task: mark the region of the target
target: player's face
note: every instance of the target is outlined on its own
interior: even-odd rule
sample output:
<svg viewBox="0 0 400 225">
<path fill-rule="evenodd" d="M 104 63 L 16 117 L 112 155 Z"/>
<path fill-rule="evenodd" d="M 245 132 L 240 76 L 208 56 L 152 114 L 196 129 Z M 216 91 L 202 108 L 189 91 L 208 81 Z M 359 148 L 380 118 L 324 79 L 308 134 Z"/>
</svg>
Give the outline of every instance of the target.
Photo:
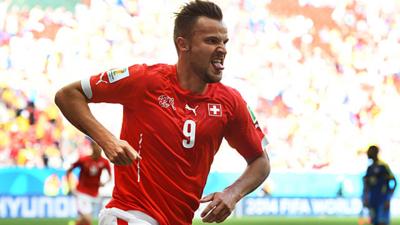
<svg viewBox="0 0 400 225">
<path fill-rule="evenodd" d="M 223 23 L 219 21 L 205 17 L 200 17 L 192 29 L 192 35 L 189 41 L 188 59 L 193 71 L 200 79 L 206 83 L 210 83 L 219 82 L 222 78 L 222 72 L 224 68 L 224 60 L 227 53 L 226 48 L 226 44 L 228 41 L 227 29 Z"/>
<path fill-rule="evenodd" d="M 377 159 L 377 152 L 371 149 L 370 149 L 367 151 L 367 155 L 369 159 Z"/>
</svg>

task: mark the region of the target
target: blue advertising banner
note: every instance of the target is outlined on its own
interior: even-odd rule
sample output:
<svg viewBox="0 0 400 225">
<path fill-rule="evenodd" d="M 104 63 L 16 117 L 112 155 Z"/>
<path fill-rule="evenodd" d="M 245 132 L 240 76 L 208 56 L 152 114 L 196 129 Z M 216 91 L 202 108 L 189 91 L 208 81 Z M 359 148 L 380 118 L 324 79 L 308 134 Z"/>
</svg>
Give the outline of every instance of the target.
<svg viewBox="0 0 400 225">
<path fill-rule="evenodd" d="M 253 192 L 248 195 L 252 197 L 264 196 L 300 198 L 304 197 L 323 198 L 335 198 L 339 197 L 350 198 L 360 198 L 362 190 L 362 174 L 342 174 L 315 172 L 275 172 L 271 173 L 266 182 Z M 62 196 L 68 193 L 68 187 L 65 175 L 65 170 L 29 168 L 16 168 L 0 168 L 0 196 L 8 195 L 15 196 L 29 196 L 33 195 L 46 196 Z M 203 194 L 208 194 L 214 192 L 221 191 L 234 182 L 240 175 L 239 173 L 226 173 L 212 172 L 209 175 Z M 76 182 L 78 171 L 75 169 L 72 182 Z M 397 189 L 394 196 L 399 197 L 399 189 Z M 264 190 L 269 190 L 267 194 Z"/>
<path fill-rule="evenodd" d="M 51 196 L 64 195 L 68 192 L 66 180 L 65 175 L 65 170 L 48 169 L 28 168 L 19 168 L 0 168 L 0 178 L 1 182 L 0 189 L 0 196 L 5 195 L 9 195 L 16 196 L 20 195 L 24 196 L 29 195 L 40 195 Z"/>
<path fill-rule="evenodd" d="M 245 197 L 237 206 L 233 215 L 240 216 L 285 216 L 302 217 L 325 216 L 358 216 L 362 209 L 362 204 L 359 198 L 287 198 L 265 197 Z M 72 218 L 76 217 L 76 203 L 73 196 L 58 196 L 54 197 L 40 196 L 0 196 L 0 218 Z M 400 216 L 400 198 L 394 198 L 391 203 L 392 216 Z M 201 204 L 199 209 L 196 213 L 196 218 L 199 218 L 199 212 L 203 210 L 207 204 Z M 109 198 L 102 198 L 99 208 L 103 207 L 105 203 L 109 201 Z M 96 217 L 99 209 L 96 209 L 93 216 Z"/>
<path fill-rule="evenodd" d="M 362 203 L 360 198 L 285 198 L 263 197 L 246 197 L 241 202 L 240 206 L 237 208 L 236 215 L 249 216 L 297 216 L 301 217 L 324 216 L 359 216 L 363 208 Z M 391 211 L 392 215 L 396 216 L 400 215 L 400 199 L 397 198 L 392 200 L 391 205 Z"/>
<path fill-rule="evenodd" d="M 75 199 L 71 196 L 59 196 L 55 197 L 39 196 L 0 196 L 0 218 L 57 218 L 76 217 L 76 208 Z"/>
</svg>

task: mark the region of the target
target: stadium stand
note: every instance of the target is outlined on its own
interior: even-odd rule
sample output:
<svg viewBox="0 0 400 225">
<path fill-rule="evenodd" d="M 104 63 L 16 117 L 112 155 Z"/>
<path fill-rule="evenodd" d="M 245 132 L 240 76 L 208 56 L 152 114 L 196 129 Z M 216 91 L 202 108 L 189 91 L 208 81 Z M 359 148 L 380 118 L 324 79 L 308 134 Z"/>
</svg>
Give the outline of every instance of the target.
<svg viewBox="0 0 400 225">
<path fill-rule="evenodd" d="M 219 1 L 226 12 L 225 17 L 231 36 L 224 81 L 238 88 L 254 109 L 259 121 L 269 138 L 273 170 L 313 170 L 343 172 L 360 172 L 366 167 L 365 148 L 372 143 L 381 145 L 382 155 L 395 171 L 400 171 L 399 157 L 400 109 L 396 104 L 400 99 L 400 67 L 398 63 L 400 56 L 399 1 L 389 0 L 382 4 L 373 1 L 355 0 L 332 4 L 332 1 L 316 0 L 258 0 Z M 64 168 L 85 150 L 84 138 L 65 121 L 54 107 L 53 100 L 54 91 L 62 85 L 100 71 L 137 62 L 159 62 L 174 63 L 176 58 L 170 29 L 171 13 L 175 11 L 179 1 L 131 1 L 92 0 L 63 7 L 43 2 L 44 6 L 38 6 L 27 0 L 25 5 L 12 4 L 12 1 L 1 1 L 0 9 L 0 166 L 50 167 Z M 236 159 L 225 144 L 218 157 Z M 217 171 L 227 165 L 214 165 L 213 169 Z M 235 171 L 238 167 L 231 167 L 227 171 Z"/>
</svg>

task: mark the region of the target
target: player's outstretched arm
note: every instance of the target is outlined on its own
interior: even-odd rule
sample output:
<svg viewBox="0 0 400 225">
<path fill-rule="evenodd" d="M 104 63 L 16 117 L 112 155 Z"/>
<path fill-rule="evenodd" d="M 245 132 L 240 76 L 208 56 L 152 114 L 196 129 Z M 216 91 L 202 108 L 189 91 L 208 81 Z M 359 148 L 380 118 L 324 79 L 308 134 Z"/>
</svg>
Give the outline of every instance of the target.
<svg viewBox="0 0 400 225">
<path fill-rule="evenodd" d="M 72 165 L 71 167 L 66 170 L 66 180 L 68 188 L 68 193 L 67 193 L 68 195 L 72 194 L 73 186 L 71 182 L 71 174 L 74 168 Z"/>
<path fill-rule="evenodd" d="M 236 203 L 246 195 L 255 189 L 266 179 L 270 172 L 270 165 L 268 157 L 266 153 L 248 163 L 247 167 L 243 174 L 231 185 L 221 192 L 213 193 L 204 197 L 200 201 L 201 203 L 210 202 L 201 214 L 203 222 L 211 223 L 215 222 L 219 223 L 222 222 L 231 214 L 235 207 Z"/>
<path fill-rule="evenodd" d="M 124 165 L 130 164 L 136 159 L 140 157 L 136 151 L 125 141 L 118 139 L 101 124 L 92 114 L 88 105 L 88 101 L 84 94 L 79 81 L 77 81 L 64 87 L 57 92 L 55 96 L 55 102 L 58 107 L 66 118 L 78 129 L 90 137 L 100 145 L 104 151 L 108 159 L 115 164 Z"/>
</svg>

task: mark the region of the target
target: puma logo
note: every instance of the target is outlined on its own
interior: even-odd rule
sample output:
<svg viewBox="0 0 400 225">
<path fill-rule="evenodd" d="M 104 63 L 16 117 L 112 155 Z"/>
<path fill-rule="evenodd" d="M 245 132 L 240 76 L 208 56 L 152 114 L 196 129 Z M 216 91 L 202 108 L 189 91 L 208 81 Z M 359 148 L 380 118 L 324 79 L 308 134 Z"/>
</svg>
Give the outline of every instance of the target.
<svg viewBox="0 0 400 225">
<path fill-rule="evenodd" d="M 96 86 L 97 85 L 103 82 L 107 84 L 108 82 L 104 80 L 103 81 L 103 77 L 106 73 L 107 75 L 107 72 L 104 72 L 100 77 L 100 79 L 96 82 Z"/>
<path fill-rule="evenodd" d="M 185 108 L 185 109 L 193 112 L 196 117 L 197 115 L 196 111 L 198 107 L 198 105 L 194 108 L 192 108 L 188 105 L 186 103 Z"/>
</svg>

